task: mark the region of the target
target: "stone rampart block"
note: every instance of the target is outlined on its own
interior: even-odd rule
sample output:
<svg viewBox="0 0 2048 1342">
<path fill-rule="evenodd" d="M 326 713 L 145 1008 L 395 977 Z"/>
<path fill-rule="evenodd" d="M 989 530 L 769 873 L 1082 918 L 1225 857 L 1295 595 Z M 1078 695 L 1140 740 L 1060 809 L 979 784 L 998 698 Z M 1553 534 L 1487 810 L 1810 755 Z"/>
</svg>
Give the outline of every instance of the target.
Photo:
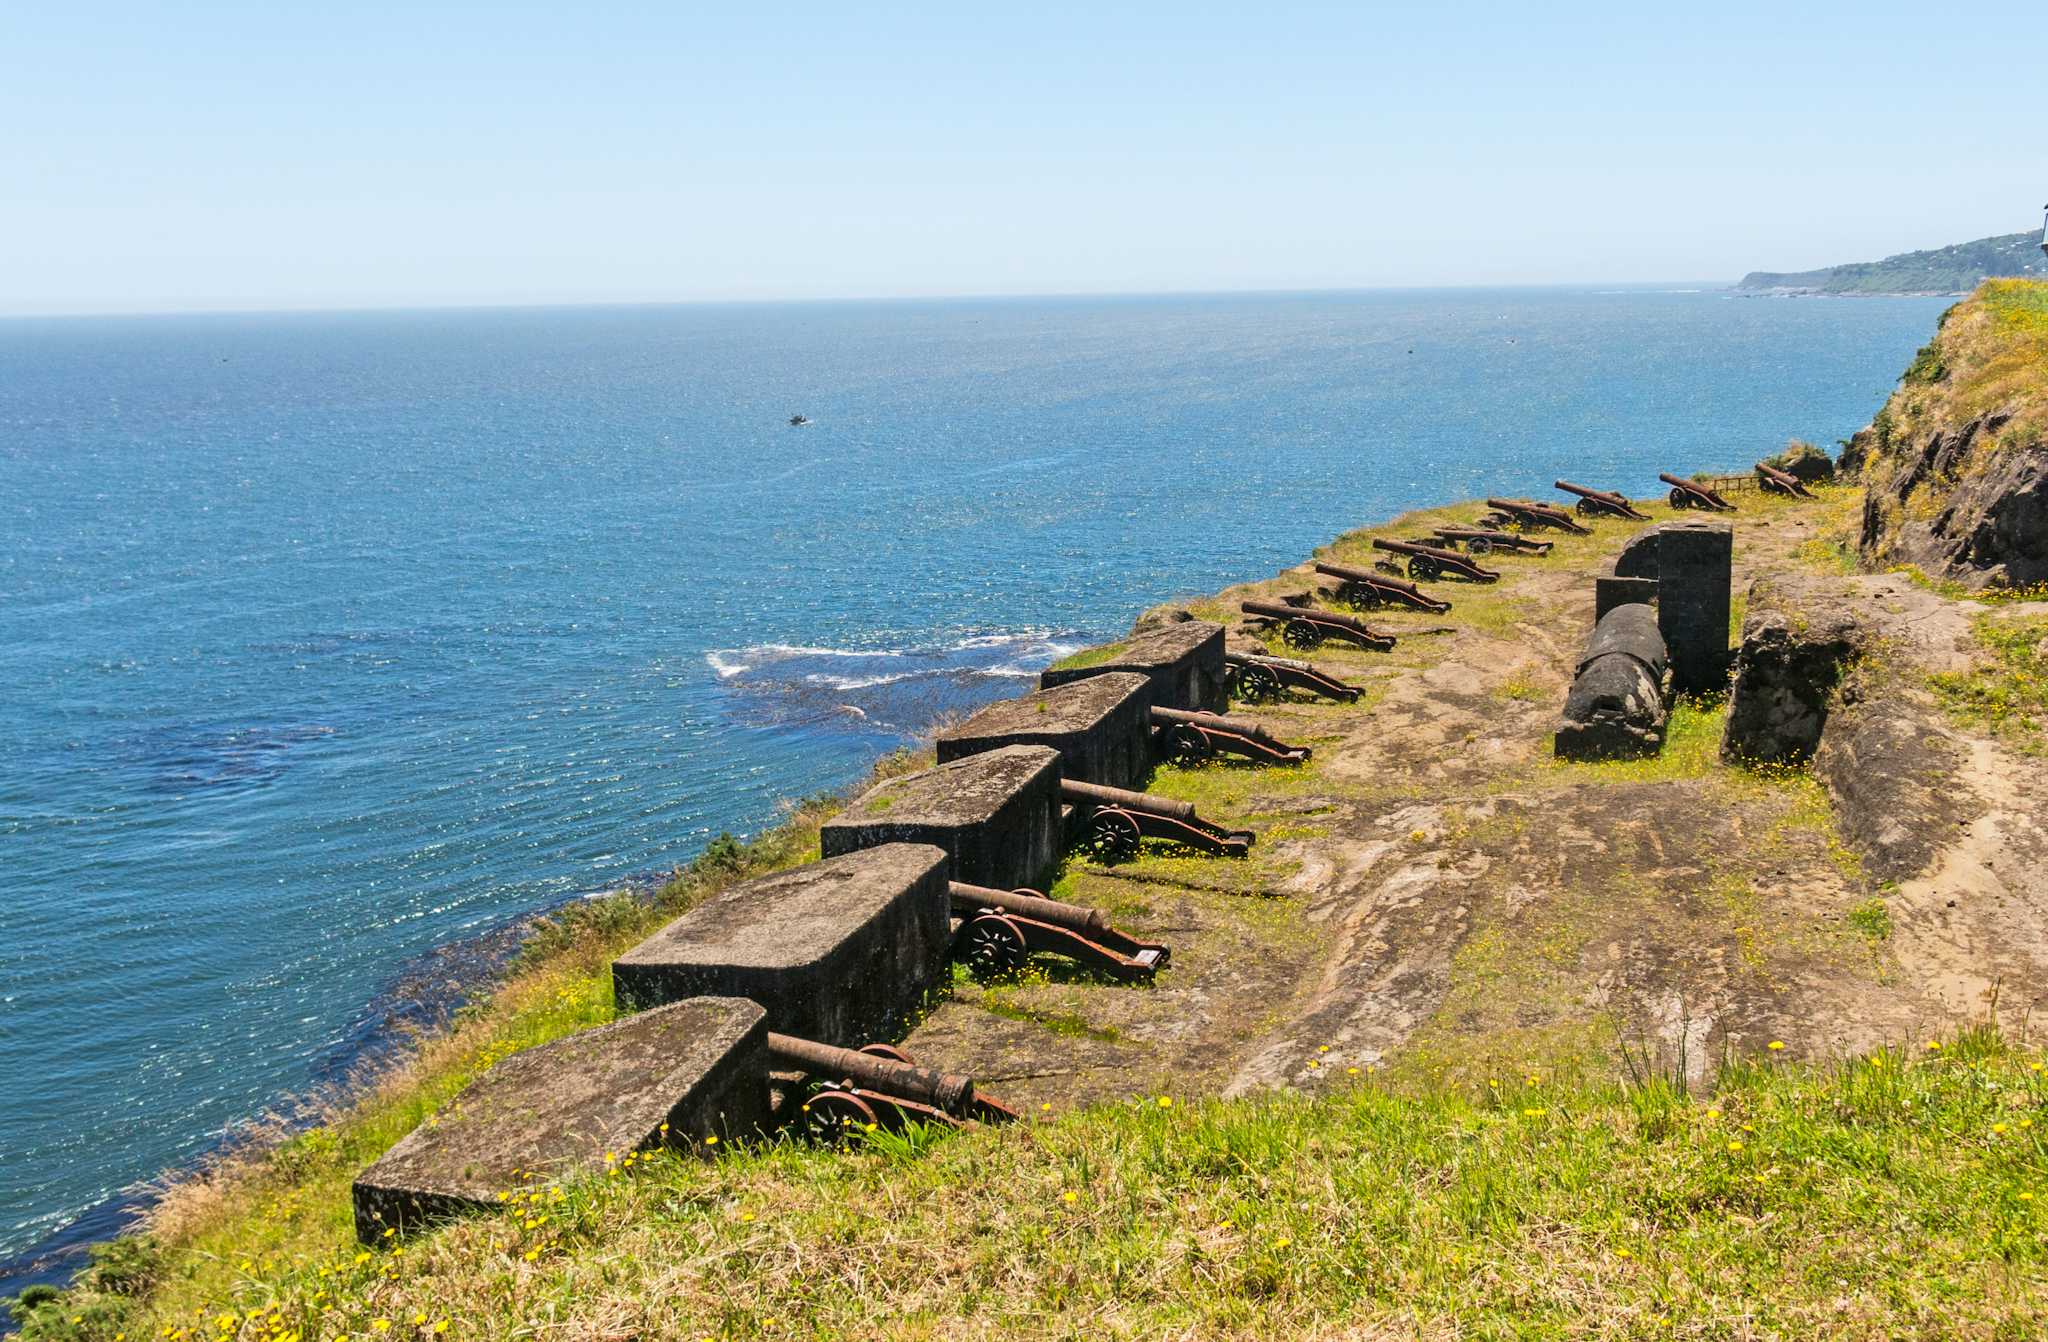
<svg viewBox="0 0 2048 1342">
<path fill-rule="evenodd" d="M 1726 523 L 1692 521 L 1662 527 L 1658 547 L 1658 625 L 1669 650 L 1674 688 L 1683 693 L 1716 692 L 1726 687 L 1729 672 L 1733 531 Z"/>
<path fill-rule="evenodd" d="M 829 857 L 889 843 L 932 844 L 946 851 L 954 880 L 1006 889 L 1034 885 L 1043 878 L 1060 852 L 1059 809 L 1060 754 L 1044 746 L 1006 746 L 878 784 L 820 829 L 821 850 Z"/>
<path fill-rule="evenodd" d="M 945 852 L 925 843 L 886 843 L 738 884 L 695 908 L 613 962 L 614 994 L 622 1007 L 641 1008 L 698 996 L 744 997 L 762 1004 L 772 1030 L 849 1048 L 894 1037 L 938 978 L 949 944 L 948 862 Z"/>
<path fill-rule="evenodd" d="M 1060 753 L 1062 778 L 1120 787 L 1136 787 L 1149 768 L 1151 681 L 1133 672 L 1091 676 L 990 705 L 937 739 L 937 758 L 941 764 L 1008 745 L 1048 746 Z"/>
<path fill-rule="evenodd" d="M 700 997 L 582 1032 L 511 1056 L 493 1067 L 357 1177 L 352 1190 L 357 1235 L 368 1243 L 388 1229 L 406 1232 L 431 1222 L 497 1205 L 500 1192 L 534 1185 L 533 1175 L 557 1179 L 604 1170 L 606 1156 L 662 1146 L 700 1149 L 705 1137 L 741 1138 L 764 1126 L 769 1116 L 765 1011 L 752 1001 Z"/>
<path fill-rule="evenodd" d="M 1595 580 L 1595 620 L 1596 624 L 1617 606 L 1631 604 L 1654 604 L 1658 589 L 1657 580 L 1653 578 L 1597 576 Z"/>
<path fill-rule="evenodd" d="M 1178 621 L 1135 633 L 1103 650 L 1095 650 L 1102 658 L 1087 666 L 1048 670 L 1040 675 L 1041 687 L 1050 688 L 1087 677 L 1123 672 L 1145 675 L 1152 683 L 1152 704 L 1160 707 L 1221 712 L 1228 706 L 1223 674 L 1224 627 L 1204 620 Z"/>
</svg>

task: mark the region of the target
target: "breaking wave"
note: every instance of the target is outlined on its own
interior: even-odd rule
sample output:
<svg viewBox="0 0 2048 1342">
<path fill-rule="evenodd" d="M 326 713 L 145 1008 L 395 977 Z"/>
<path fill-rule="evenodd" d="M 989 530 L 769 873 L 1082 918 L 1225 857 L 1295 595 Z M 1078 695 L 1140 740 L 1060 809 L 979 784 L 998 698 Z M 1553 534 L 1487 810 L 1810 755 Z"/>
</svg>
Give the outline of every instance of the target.
<svg viewBox="0 0 2048 1342">
<path fill-rule="evenodd" d="M 1017 693 L 1048 664 L 1084 645 L 1088 636 L 1076 631 L 1029 630 L 971 634 L 933 646 L 908 648 L 839 648 L 770 643 L 707 652 L 704 658 L 728 694 L 728 710 L 737 719 L 759 725 L 836 726 L 869 734 L 916 735 L 941 719 Z"/>
</svg>

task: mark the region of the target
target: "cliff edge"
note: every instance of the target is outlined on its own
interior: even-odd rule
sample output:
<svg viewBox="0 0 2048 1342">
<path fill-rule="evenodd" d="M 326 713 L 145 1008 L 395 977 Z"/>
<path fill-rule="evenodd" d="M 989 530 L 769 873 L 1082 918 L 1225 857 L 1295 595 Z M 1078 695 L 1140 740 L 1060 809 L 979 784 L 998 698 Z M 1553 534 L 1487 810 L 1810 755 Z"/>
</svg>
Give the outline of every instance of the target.
<svg viewBox="0 0 2048 1342">
<path fill-rule="evenodd" d="M 1909 565 L 1972 589 L 2026 587 L 2048 582 L 2048 282 L 1994 279 L 1944 315 L 1934 339 L 1921 349 L 1883 410 L 1849 443 L 1843 466 L 1863 472 L 1867 485 L 1859 547 L 1862 563 L 1873 570 Z"/>
</svg>

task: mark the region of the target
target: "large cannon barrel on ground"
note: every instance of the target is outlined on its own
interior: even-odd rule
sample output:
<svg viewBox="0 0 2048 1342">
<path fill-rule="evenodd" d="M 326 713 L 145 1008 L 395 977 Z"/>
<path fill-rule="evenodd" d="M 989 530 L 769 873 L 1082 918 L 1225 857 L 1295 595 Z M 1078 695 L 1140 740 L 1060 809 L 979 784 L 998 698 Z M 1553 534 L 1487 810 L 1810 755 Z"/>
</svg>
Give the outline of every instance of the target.
<svg viewBox="0 0 2048 1342">
<path fill-rule="evenodd" d="M 1100 911 L 1017 891 L 1007 891 L 960 882 L 949 882 L 949 894 L 954 910 L 963 914 L 992 908 L 1083 932 L 1099 933 L 1109 926 Z"/>
<path fill-rule="evenodd" d="M 935 1107 L 950 1115 L 960 1115 L 974 1107 L 975 1089 L 971 1079 L 864 1052 L 772 1032 L 767 1035 L 768 1052 L 776 1060 L 823 1080 L 844 1080 L 864 1090 L 877 1091 Z"/>
<path fill-rule="evenodd" d="M 1242 718 L 1157 707 L 1149 709 L 1153 725 L 1183 724 L 1239 734 L 1272 744 L 1281 744 L 1270 735 L 1262 724 Z"/>
<path fill-rule="evenodd" d="M 1120 808 L 1187 822 L 1197 820 L 1194 804 L 1140 792 L 1071 780 L 1061 780 L 1060 791 L 1067 801 L 1082 805 Z"/>
<path fill-rule="evenodd" d="M 1614 607 L 1596 626 L 1580 658 L 1553 744 L 1558 757 L 1585 759 L 1624 757 L 1655 753 L 1662 745 L 1669 712 L 1664 689 L 1669 656 L 1653 610 L 1647 605 L 1631 603 Z"/>
</svg>

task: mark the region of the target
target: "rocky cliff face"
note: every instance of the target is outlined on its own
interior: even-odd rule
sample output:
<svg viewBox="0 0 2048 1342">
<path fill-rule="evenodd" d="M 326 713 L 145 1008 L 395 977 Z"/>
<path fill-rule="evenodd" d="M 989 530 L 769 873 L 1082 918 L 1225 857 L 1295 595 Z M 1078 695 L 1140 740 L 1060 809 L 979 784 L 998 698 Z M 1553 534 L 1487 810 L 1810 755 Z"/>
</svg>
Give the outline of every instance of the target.
<svg viewBox="0 0 2048 1342">
<path fill-rule="evenodd" d="M 1871 427 L 1858 434 L 1844 454 L 1844 469 L 1860 470 L 1868 486 L 1859 547 L 1863 562 L 1874 569 L 1909 564 L 1973 588 L 2048 583 L 2048 283 L 1994 280 L 1946 314 L 1934 340 L 1922 349 Z"/>
</svg>

